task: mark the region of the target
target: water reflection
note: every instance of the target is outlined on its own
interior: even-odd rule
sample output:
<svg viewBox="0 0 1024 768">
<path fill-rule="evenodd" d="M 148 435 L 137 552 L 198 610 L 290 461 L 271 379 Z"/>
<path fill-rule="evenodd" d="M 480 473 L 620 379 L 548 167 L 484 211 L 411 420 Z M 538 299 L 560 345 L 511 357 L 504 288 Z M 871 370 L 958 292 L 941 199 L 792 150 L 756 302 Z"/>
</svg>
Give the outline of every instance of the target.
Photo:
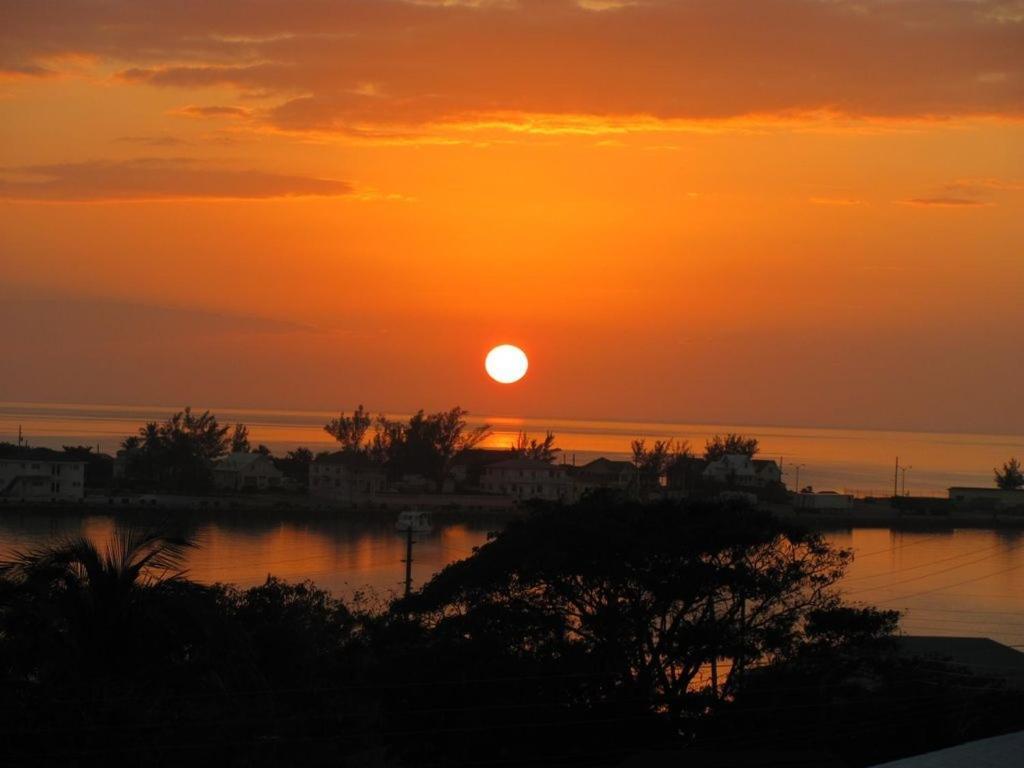
<svg viewBox="0 0 1024 768">
<path fill-rule="evenodd" d="M 848 600 L 904 611 L 903 629 L 910 634 L 985 636 L 1024 648 L 1024 532 L 1017 530 L 938 530 L 925 532 L 859 528 L 825 533 L 835 545 L 852 549 L 856 555 L 842 587 Z M 403 576 L 404 538 L 396 533 L 392 517 L 353 519 L 316 517 L 287 519 L 241 513 L 210 519 L 173 519 L 172 530 L 194 537 L 201 546 L 188 554 L 189 577 L 205 583 L 224 582 L 246 587 L 260 583 L 270 574 L 289 580 L 311 579 L 343 597 L 366 589 L 382 598 L 400 592 Z M 36 511 L 0 518 L 0 554 L 41 544 L 62 536 L 81 535 L 103 543 L 120 524 L 170 524 L 156 515 L 67 517 Z M 414 552 L 414 584 L 420 584 L 449 563 L 468 556 L 501 524 L 492 520 L 437 525 L 431 534 L 418 534 Z"/>
</svg>

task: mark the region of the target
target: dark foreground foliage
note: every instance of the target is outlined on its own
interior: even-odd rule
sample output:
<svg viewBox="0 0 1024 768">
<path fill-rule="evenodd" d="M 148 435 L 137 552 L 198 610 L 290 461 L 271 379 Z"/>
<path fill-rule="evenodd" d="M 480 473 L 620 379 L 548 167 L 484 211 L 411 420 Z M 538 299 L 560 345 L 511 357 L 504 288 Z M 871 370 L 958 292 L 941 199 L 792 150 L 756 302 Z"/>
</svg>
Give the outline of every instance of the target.
<svg viewBox="0 0 1024 768">
<path fill-rule="evenodd" d="M 201 586 L 174 575 L 188 541 L 124 531 L 105 553 L 83 540 L 25 554 L 6 566 L 0 584 L 0 698 L 4 765 L 333 765 L 338 766 L 615 765 L 642 751 L 683 751 L 689 766 L 731 750 L 818 755 L 821 763 L 856 766 L 1023 726 L 1021 698 L 990 681 L 900 658 L 893 639 L 897 615 L 840 604 L 831 589 L 850 558 L 815 536 L 746 510 L 704 505 L 620 505 L 594 500 L 570 509 L 543 511 L 514 524 L 468 559 L 451 565 L 410 598 L 384 606 L 346 605 L 310 583 L 288 584 L 272 579 L 252 590 Z"/>
</svg>

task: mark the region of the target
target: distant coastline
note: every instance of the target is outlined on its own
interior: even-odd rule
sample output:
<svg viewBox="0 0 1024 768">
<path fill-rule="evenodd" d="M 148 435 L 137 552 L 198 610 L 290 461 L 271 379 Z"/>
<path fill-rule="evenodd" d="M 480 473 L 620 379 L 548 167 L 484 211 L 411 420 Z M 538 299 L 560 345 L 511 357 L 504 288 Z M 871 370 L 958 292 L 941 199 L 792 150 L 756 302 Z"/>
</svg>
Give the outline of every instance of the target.
<svg viewBox="0 0 1024 768">
<path fill-rule="evenodd" d="M 947 488 L 954 485 L 991 485 L 991 470 L 1009 455 L 1024 452 L 1024 436 L 959 433 L 891 432 L 823 428 L 693 424 L 555 419 L 520 419 L 488 417 L 495 430 L 489 444 L 500 445 L 522 429 L 540 433 L 549 427 L 557 432 L 564 461 L 583 463 L 598 456 L 626 458 L 630 440 L 637 437 L 687 439 L 697 446 L 714 431 L 739 431 L 760 437 L 763 456 L 782 460 L 783 470 L 802 463 L 801 478 L 815 488 L 849 492 L 859 496 L 881 496 L 892 490 L 892 465 L 896 455 L 915 468 L 907 474 L 907 489 L 915 495 L 944 497 Z M 100 444 L 104 450 L 112 451 L 124 436 L 135 432 L 141 419 L 164 417 L 167 410 L 160 407 L 21 402 L 0 404 L 0 439 L 12 439 L 20 426 L 34 445 L 59 448 L 63 444 Z M 245 421 L 252 429 L 254 439 L 281 453 L 299 445 L 326 446 L 332 442 L 321 428 L 327 411 L 237 409 L 220 409 L 225 419 Z M 481 415 L 470 416 L 473 423 L 485 421 Z"/>
</svg>

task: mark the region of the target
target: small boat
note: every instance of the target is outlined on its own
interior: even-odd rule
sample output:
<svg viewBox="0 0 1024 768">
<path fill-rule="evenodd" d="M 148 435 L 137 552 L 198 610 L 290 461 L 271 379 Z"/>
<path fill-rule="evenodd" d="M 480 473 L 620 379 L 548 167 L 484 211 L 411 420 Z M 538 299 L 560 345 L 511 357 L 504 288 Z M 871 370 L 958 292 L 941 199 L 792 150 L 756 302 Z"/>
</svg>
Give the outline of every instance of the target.
<svg viewBox="0 0 1024 768">
<path fill-rule="evenodd" d="M 432 531 L 433 528 L 429 512 L 417 510 L 408 510 L 400 512 L 396 524 L 396 530 L 400 532 L 426 533 Z"/>
</svg>

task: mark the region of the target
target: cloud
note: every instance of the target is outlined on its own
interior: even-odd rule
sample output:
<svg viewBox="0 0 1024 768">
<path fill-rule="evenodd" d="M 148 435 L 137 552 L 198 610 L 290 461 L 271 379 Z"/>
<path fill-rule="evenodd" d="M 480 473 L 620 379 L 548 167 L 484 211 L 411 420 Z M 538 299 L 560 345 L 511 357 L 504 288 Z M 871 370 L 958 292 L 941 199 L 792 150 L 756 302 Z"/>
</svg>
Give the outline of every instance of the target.
<svg viewBox="0 0 1024 768">
<path fill-rule="evenodd" d="M 208 106 L 188 105 L 174 111 L 174 114 L 192 117 L 232 117 L 243 118 L 248 117 L 251 113 L 250 109 L 234 106 L 224 106 L 214 105 Z"/>
<path fill-rule="evenodd" d="M 158 147 L 175 147 L 190 144 L 184 139 L 167 135 L 144 135 L 140 136 L 126 136 L 118 137 L 115 141 L 131 144 Z"/>
<path fill-rule="evenodd" d="M 844 206 L 856 206 L 861 205 L 865 202 L 859 199 L 849 198 L 817 197 L 813 197 L 808 200 L 811 204 L 821 205 Z"/>
<path fill-rule="evenodd" d="M 495 114 L 590 116 L 610 119 L 707 120 L 762 115 L 836 114 L 848 117 L 909 120 L 972 116 L 1024 118 L 1024 15 L 1012 0 L 906 0 L 717 0 L 708 3 L 689 0 L 538 0 L 459 2 L 415 0 L 291 0 L 287 2 L 236 0 L 206 3 L 67 0 L 56 15 L 41 3 L 24 2 L 9 10 L 0 43 L 12 65 L 33 66 L 71 50 L 93 55 L 122 68 L 121 81 L 179 88 L 229 87 L 273 96 L 277 104 L 256 116 L 278 129 L 344 131 L 486 119 Z"/>
<path fill-rule="evenodd" d="M 0 67 L 0 79 L 42 78 L 56 76 L 56 72 L 45 67 L 33 64 L 24 64 L 2 67 Z"/>
<path fill-rule="evenodd" d="M 260 199 L 299 196 L 334 196 L 351 194 L 355 189 L 346 181 L 271 173 L 253 170 L 229 170 L 205 167 L 186 159 L 144 158 L 126 161 L 95 161 L 0 169 L 0 200 L 48 202 L 99 202 L 198 199 Z"/>
<path fill-rule="evenodd" d="M 905 204 L 917 206 L 950 207 L 956 208 L 975 207 L 982 207 L 992 205 L 992 203 L 980 200 L 968 198 L 944 196 L 936 196 L 934 197 L 924 197 L 912 198 L 901 202 Z"/>
</svg>

